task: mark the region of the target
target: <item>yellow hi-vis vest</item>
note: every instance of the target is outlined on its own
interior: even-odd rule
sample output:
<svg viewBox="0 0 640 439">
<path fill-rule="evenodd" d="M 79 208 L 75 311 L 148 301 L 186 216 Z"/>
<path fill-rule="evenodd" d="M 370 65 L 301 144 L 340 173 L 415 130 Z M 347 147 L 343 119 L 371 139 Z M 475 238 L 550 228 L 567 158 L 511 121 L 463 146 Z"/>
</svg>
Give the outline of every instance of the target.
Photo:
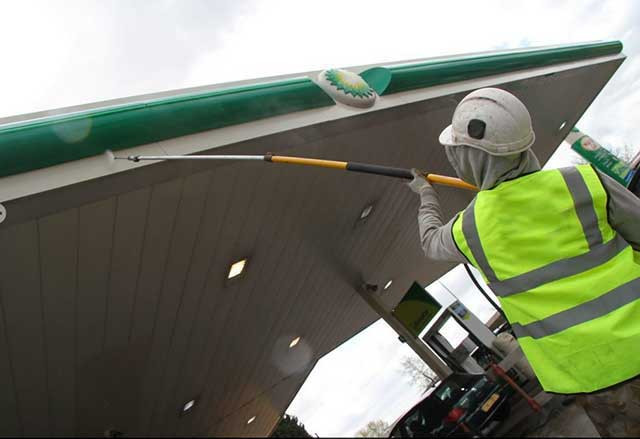
<svg viewBox="0 0 640 439">
<path fill-rule="evenodd" d="M 545 390 L 560 393 L 590 392 L 610 386 L 640 374 L 640 255 L 608 224 L 607 195 L 595 171 L 588 164 L 564 169 L 541 171 L 502 183 L 493 189 L 480 191 L 472 203 L 458 216 L 453 226 L 453 237 L 459 249 L 482 274 L 492 291 L 496 294 L 526 356 Z"/>
</svg>

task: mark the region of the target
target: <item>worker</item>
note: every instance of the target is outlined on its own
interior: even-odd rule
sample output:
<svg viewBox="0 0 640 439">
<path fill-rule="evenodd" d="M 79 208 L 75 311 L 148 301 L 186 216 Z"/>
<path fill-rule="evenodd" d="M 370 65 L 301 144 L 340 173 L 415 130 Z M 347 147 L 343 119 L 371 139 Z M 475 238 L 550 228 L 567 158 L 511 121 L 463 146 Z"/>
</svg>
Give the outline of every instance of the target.
<svg viewBox="0 0 640 439">
<path fill-rule="evenodd" d="M 439 139 L 454 170 L 461 179 L 478 187 L 479 191 L 469 206 L 445 224 L 436 192 L 418 170 L 413 169 L 414 179 L 407 185 L 421 197 L 418 218 L 421 243 L 426 256 L 433 260 L 472 264 L 479 270 L 489 287 L 496 295 L 526 356 L 545 391 L 569 394 L 600 391 L 589 402 L 604 398 L 609 403 L 622 394 L 638 393 L 627 409 L 626 421 L 640 422 L 640 379 L 633 379 L 640 374 L 640 200 L 613 179 L 586 165 L 543 171 L 532 149 L 535 137 L 528 109 L 513 95 L 498 88 L 484 88 L 470 93 L 458 105 L 453 113 L 452 124 L 442 131 Z"/>
</svg>

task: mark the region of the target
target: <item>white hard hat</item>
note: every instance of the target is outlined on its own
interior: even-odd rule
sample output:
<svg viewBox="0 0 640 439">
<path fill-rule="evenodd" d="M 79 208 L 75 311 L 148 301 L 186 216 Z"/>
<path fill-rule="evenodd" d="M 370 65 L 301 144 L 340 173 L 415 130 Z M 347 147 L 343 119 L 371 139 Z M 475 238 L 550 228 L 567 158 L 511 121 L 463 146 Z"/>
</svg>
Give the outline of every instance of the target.
<svg viewBox="0 0 640 439">
<path fill-rule="evenodd" d="M 465 145 L 480 149 L 492 155 L 498 156 L 515 154 L 529 149 L 534 142 L 535 138 L 528 110 L 520 100 L 506 91 L 495 88 L 483 88 L 470 93 L 459 103 L 454 112 L 451 124 L 441 133 L 439 140 L 442 145 L 448 146 Z"/>
</svg>

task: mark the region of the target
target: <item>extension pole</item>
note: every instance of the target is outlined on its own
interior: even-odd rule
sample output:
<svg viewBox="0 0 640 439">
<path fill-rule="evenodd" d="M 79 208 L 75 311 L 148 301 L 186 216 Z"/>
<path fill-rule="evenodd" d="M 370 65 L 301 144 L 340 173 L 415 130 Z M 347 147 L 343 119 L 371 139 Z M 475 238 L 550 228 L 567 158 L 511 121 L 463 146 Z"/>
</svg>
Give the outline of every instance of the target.
<svg viewBox="0 0 640 439">
<path fill-rule="evenodd" d="M 406 179 L 409 180 L 413 179 L 413 175 L 409 169 L 384 166 L 360 163 L 286 156 L 281 156 L 268 154 L 266 155 L 186 155 L 142 156 L 114 157 L 114 159 L 123 159 L 138 162 L 142 160 L 237 160 L 260 161 L 275 163 L 295 164 L 345 170 L 355 172 L 374 174 Z M 424 174 L 425 179 L 431 183 L 465 189 L 474 191 L 478 191 L 478 188 L 457 178 L 435 174 Z"/>
</svg>

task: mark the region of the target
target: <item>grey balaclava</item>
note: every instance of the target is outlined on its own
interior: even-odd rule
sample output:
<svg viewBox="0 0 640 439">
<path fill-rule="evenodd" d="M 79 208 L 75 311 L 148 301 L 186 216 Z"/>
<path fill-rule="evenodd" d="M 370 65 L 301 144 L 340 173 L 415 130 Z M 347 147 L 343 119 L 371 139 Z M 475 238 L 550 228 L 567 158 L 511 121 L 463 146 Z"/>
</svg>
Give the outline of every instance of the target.
<svg viewBox="0 0 640 439">
<path fill-rule="evenodd" d="M 490 189 L 507 180 L 511 180 L 520 176 L 540 170 L 540 163 L 531 149 L 517 154 L 505 156 L 497 156 L 491 155 L 479 149 L 463 145 L 457 146 L 444 146 L 447 157 L 459 177 L 464 181 L 477 186 L 482 190 Z"/>
</svg>

